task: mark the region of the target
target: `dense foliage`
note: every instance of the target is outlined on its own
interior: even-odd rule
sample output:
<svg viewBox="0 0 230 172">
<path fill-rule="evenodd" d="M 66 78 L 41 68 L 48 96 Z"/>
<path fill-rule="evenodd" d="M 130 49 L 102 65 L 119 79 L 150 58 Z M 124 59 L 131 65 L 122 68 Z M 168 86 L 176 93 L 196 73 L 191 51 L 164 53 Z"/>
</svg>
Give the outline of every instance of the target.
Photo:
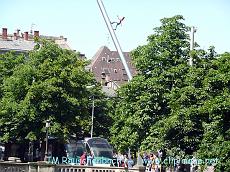
<svg viewBox="0 0 230 172">
<path fill-rule="evenodd" d="M 98 85 L 91 89 L 86 87 L 95 83 L 92 73 L 85 70 L 85 66 L 89 63 L 85 60 L 80 58 L 79 54 L 72 51 L 59 48 L 56 44 L 45 41 L 41 41 L 40 45 L 34 50 L 25 55 L 18 55 L 12 52 L 1 55 L 0 66 L 1 73 L 0 80 L 1 97 L 0 102 L 0 139 L 5 142 L 14 141 L 24 141 L 25 139 L 34 140 L 44 140 L 45 134 L 45 124 L 46 120 L 51 120 L 50 134 L 64 139 L 72 135 L 79 137 L 89 136 L 91 123 L 91 117 L 92 99 L 89 98 L 94 94 L 95 100 L 95 124 L 98 128 L 97 133 L 102 131 L 106 134 L 104 122 L 108 125 L 108 119 L 98 120 L 106 110 L 104 106 L 105 101 Z M 97 98 L 102 101 L 97 101 Z"/>
<path fill-rule="evenodd" d="M 230 75 L 229 71 L 230 67 L 230 54 L 226 53 L 218 56 L 212 47 L 207 51 L 197 49 L 189 52 L 189 44 L 188 27 L 182 24 L 183 16 L 175 16 L 171 18 L 165 18 L 161 20 L 162 25 L 154 29 L 154 34 L 149 36 L 147 45 L 140 46 L 132 52 L 132 57 L 137 68 L 140 73 L 129 83 L 119 90 L 119 94 L 120 100 L 116 108 L 114 119 L 114 124 L 111 129 L 112 137 L 112 141 L 119 151 L 127 151 L 130 147 L 133 151 L 142 150 L 156 151 L 160 149 L 165 149 L 168 156 L 178 156 L 182 158 L 194 156 L 198 158 L 219 158 L 219 163 L 216 167 L 229 171 L 230 164 L 229 159 L 230 145 L 229 141 L 230 111 Z M 188 57 L 193 57 L 193 66 L 188 65 Z"/>
<path fill-rule="evenodd" d="M 161 19 L 162 26 L 154 28 L 155 34 L 148 37 L 148 44 L 140 47 L 133 51 L 132 55 L 135 65 L 140 73 L 139 75 L 135 77 L 131 82 L 119 90 L 119 96 L 122 98 L 117 107 L 115 117 L 115 123 L 111 131 L 114 134 L 113 141 L 117 145 L 118 149 L 123 150 L 129 147 L 137 150 L 141 144 L 150 134 L 150 128 L 160 119 L 170 114 L 170 110 L 166 93 L 169 93 L 175 83 L 179 85 L 182 83 L 181 78 L 176 79 L 185 71 L 184 66 L 187 66 L 188 53 L 189 51 L 187 47 L 189 46 L 188 40 L 188 36 L 186 33 L 188 29 L 180 20 L 183 16 L 174 16 L 176 17 Z M 178 70 L 175 66 L 179 66 L 182 70 Z"/>
<path fill-rule="evenodd" d="M 217 171 L 230 171 L 230 116 L 230 53 L 225 53 L 218 56 L 213 47 L 206 51 L 199 49 L 189 51 L 189 28 L 183 22 L 183 17 L 179 15 L 171 18 L 165 18 L 161 20 L 161 26 L 154 29 L 154 33 L 148 37 L 148 43 L 135 49 L 132 53 L 133 61 L 139 72 L 132 81 L 122 87 L 118 91 L 118 98 L 113 100 L 106 99 L 97 85 L 91 89 L 87 89 L 87 86 L 96 84 L 92 74 L 84 69 L 88 62 L 82 59 L 74 52 L 62 49 L 50 42 L 44 41 L 37 45 L 35 50 L 23 55 L 19 55 L 12 52 L 0 55 L 0 141 L 11 142 L 29 140 L 44 140 L 45 134 L 45 123 L 48 118 L 51 122 L 50 133 L 54 136 L 65 139 L 71 135 L 79 137 L 89 136 L 91 123 L 91 115 L 92 101 L 95 101 L 94 126 L 94 136 L 109 137 L 108 128 L 111 135 L 110 139 L 116 149 L 123 152 L 129 150 L 134 151 L 156 151 L 163 148 L 168 156 L 186 158 L 193 156 L 202 160 L 214 158 L 219 158 L 216 167 Z M 193 66 L 188 65 L 188 60 L 191 56 L 193 60 Z M 206 163 L 202 165 L 211 165 Z"/>
</svg>

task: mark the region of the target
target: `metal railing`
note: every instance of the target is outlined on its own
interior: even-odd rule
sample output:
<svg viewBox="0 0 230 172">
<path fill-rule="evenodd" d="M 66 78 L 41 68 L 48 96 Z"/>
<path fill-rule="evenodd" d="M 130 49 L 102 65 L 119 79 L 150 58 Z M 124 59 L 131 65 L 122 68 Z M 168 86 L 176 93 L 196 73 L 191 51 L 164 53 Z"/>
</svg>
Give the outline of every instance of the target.
<svg viewBox="0 0 230 172">
<path fill-rule="evenodd" d="M 28 163 L 22 163 L 6 162 L 1 162 L 0 165 L 0 172 L 27 172 L 29 171 L 29 167 Z"/>
</svg>

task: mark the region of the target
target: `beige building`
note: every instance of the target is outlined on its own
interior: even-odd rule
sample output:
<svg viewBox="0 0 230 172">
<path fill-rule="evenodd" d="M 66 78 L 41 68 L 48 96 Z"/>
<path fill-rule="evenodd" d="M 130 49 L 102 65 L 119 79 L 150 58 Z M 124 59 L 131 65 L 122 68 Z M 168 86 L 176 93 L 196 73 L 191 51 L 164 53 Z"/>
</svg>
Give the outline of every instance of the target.
<svg viewBox="0 0 230 172">
<path fill-rule="evenodd" d="M 11 34 L 7 33 L 7 28 L 2 28 L 2 33 L 0 33 L 0 52 L 1 54 L 9 51 L 14 51 L 17 53 L 25 53 L 33 49 L 35 45 L 34 38 L 37 37 L 42 38 L 40 39 L 52 40 L 62 48 L 71 50 L 71 49 L 67 43 L 67 38 L 65 38 L 62 36 L 58 37 L 50 36 L 39 35 L 39 31 L 34 31 L 33 33 L 25 32 L 20 32 L 19 28 L 15 33 Z M 84 54 L 81 54 L 82 57 L 84 57 Z"/>
</svg>

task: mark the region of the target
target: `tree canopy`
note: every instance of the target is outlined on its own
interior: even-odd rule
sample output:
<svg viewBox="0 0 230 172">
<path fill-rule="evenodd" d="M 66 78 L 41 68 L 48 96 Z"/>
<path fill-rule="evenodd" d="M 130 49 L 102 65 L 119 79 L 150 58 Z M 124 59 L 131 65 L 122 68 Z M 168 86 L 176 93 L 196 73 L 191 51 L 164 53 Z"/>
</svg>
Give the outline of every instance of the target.
<svg viewBox="0 0 230 172">
<path fill-rule="evenodd" d="M 42 41 L 38 47 L 27 55 L 17 55 L 12 52 L 2 55 L 1 56 L 0 65 L 1 75 L 0 80 L 1 84 L 0 119 L 0 139 L 3 141 L 22 141 L 26 139 L 35 140 L 44 139 L 45 132 L 45 123 L 47 119 L 51 121 L 50 133 L 54 136 L 57 136 L 64 139 L 71 135 L 75 135 L 78 137 L 89 136 L 89 134 L 91 123 L 90 124 L 92 102 L 89 98 L 94 95 L 103 100 L 103 96 L 100 91 L 100 87 L 96 86 L 90 90 L 86 87 L 96 83 L 91 72 L 85 70 L 85 66 L 89 63 L 87 61 L 80 58 L 79 54 L 72 51 L 59 48 L 56 44 L 46 41 Z M 96 109 L 103 113 L 103 108 L 97 108 L 104 101 L 96 103 L 96 108 Z M 102 124 L 98 125 L 102 127 Z"/>
<path fill-rule="evenodd" d="M 167 98 L 167 93 L 169 93 L 174 84 L 182 84 L 182 79 L 180 76 L 186 69 L 188 56 L 189 49 L 187 48 L 189 44 L 187 32 L 188 28 L 180 21 L 184 18 L 181 16 L 176 16 L 172 18 L 165 18 L 161 20 L 162 24 L 163 25 L 154 29 L 155 34 L 148 36 L 148 45 L 140 46 L 131 53 L 134 63 L 140 73 L 128 84 L 119 90 L 119 96 L 122 98 L 117 107 L 115 117 L 115 123 L 111 131 L 114 134 L 113 141 L 118 147 L 121 146 L 120 149 L 123 150 L 129 146 L 135 145 L 134 149 L 137 150 L 142 144 L 142 143 L 150 133 L 150 129 L 157 121 L 165 116 L 169 115 L 170 110 Z M 178 70 L 177 67 L 178 67 L 183 70 Z M 117 137 L 116 133 L 119 133 Z"/>
<path fill-rule="evenodd" d="M 188 32 L 189 28 L 182 21 L 184 20 L 182 16 L 178 15 L 170 18 L 165 18 L 161 20 L 161 26 L 154 29 L 154 33 L 148 37 L 148 43 L 135 49 L 131 55 L 139 73 L 133 80 L 121 88 L 118 93 L 120 100 L 116 108 L 114 118 L 114 123 L 111 129 L 112 136 L 111 140 L 119 151 L 127 151 L 129 147 L 134 151 L 140 149 L 144 151 L 156 151 L 160 149 L 165 149 L 168 156 L 178 156 L 182 158 L 194 156 L 202 158 L 219 158 L 220 162 L 217 167 L 229 171 L 230 164 L 228 158 L 230 150 L 229 147 L 229 126 L 230 103 L 229 70 L 230 54 L 226 53 L 221 55 L 216 54 L 213 46 L 207 51 L 197 48 L 191 52 L 189 49 L 189 37 Z M 193 66 L 189 66 L 188 61 L 189 56 L 193 58 Z"/>
</svg>

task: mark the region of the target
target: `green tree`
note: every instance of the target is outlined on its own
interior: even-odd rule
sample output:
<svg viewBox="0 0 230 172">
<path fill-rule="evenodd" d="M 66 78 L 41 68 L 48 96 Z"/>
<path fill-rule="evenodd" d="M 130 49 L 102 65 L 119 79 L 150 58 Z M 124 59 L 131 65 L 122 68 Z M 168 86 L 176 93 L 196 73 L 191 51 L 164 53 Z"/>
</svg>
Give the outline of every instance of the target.
<svg viewBox="0 0 230 172">
<path fill-rule="evenodd" d="M 165 18 L 161 20 L 162 26 L 156 28 L 154 34 L 148 37 L 148 44 L 137 48 L 132 52 L 132 56 L 139 73 L 132 81 L 120 89 L 118 93 L 120 100 L 117 105 L 114 117 L 114 124 L 111 129 L 112 137 L 112 141 L 119 151 L 124 151 L 130 148 L 136 151 L 139 149 L 156 151 L 158 149 L 164 148 L 169 156 L 184 158 L 190 158 L 195 155 L 198 158 L 204 159 L 219 158 L 219 162 L 216 167 L 216 170 L 229 171 L 229 121 L 229 88 L 229 52 L 218 56 L 212 46 L 207 52 L 203 50 L 197 50 L 189 51 L 188 35 L 187 34 L 188 28 L 184 24 L 180 22 L 183 18 L 182 16 L 175 16 L 171 18 Z M 194 66 L 189 66 L 187 62 L 189 57 L 193 58 Z"/>
<path fill-rule="evenodd" d="M 208 159 L 213 159 L 218 158 L 219 162 L 216 167 L 216 170 L 229 171 L 229 160 L 228 156 L 230 151 L 229 146 L 229 107 L 229 71 L 226 69 L 229 68 L 229 53 L 221 55 L 215 58 L 215 53 L 213 53 L 213 48 L 212 46 L 206 54 L 202 51 L 194 52 L 197 61 L 187 72 L 183 74 L 184 79 L 183 81 L 183 85 L 179 87 L 174 86 L 168 95 L 168 103 L 171 110 L 169 116 L 158 121 L 156 123 L 151 129 L 151 133 L 143 143 L 145 146 L 150 147 L 153 145 L 161 145 L 158 147 L 166 147 L 169 156 L 192 157 L 188 155 L 194 155 L 198 158 L 203 160 Z M 212 165 L 212 163 L 203 163 L 206 165 Z M 201 52 L 202 56 L 199 56 Z"/>
<path fill-rule="evenodd" d="M 162 26 L 158 27 L 154 29 L 154 34 L 148 37 L 148 44 L 137 48 L 132 52 L 132 56 L 135 65 L 140 74 L 134 78 L 131 82 L 120 89 L 119 94 L 121 100 L 118 104 L 114 118 L 114 124 L 111 130 L 112 135 L 112 142 L 116 145 L 118 149 L 124 151 L 129 147 L 136 151 L 139 149 L 142 143 L 150 134 L 150 128 L 160 119 L 166 116 L 170 113 L 170 110 L 167 99 L 167 95 L 175 85 L 183 85 L 183 79 L 180 75 L 188 70 L 187 62 L 189 49 L 188 50 L 189 44 L 187 32 L 189 28 L 182 23 L 183 17 L 178 15 L 171 18 L 165 18 L 161 20 Z"/>
<path fill-rule="evenodd" d="M 206 120 L 202 120 L 202 125 L 204 132 L 202 140 L 199 146 L 198 155 L 203 159 L 210 159 L 217 158 L 219 163 L 217 164 L 216 169 L 220 171 L 230 171 L 230 163 L 229 159 L 230 153 L 230 96 L 230 77 L 229 73 L 230 63 L 230 53 L 225 53 L 221 55 L 216 59 L 212 61 L 212 65 L 210 69 L 205 77 L 203 81 L 203 88 L 207 93 L 209 95 L 207 100 L 199 108 L 199 112 L 202 116 L 206 116 Z"/>
<path fill-rule="evenodd" d="M 12 75 L 13 72 L 15 68 L 22 64 L 24 62 L 25 58 L 26 57 L 22 54 L 20 55 L 16 55 L 15 52 L 8 52 L 5 54 L 1 54 L 0 65 L 0 97 L 2 97 L 2 88 L 3 80 Z"/>
<path fill-rule="evenodd" d="M 40 48 L 30 52 L 26 58 L 21 58 L 25 56 L 17 56 L 10 54 L 2 55 L 7 60 L 1 60 L 1 71 L 5 72 L 1 78 L 2 82 L 1 86 L 2 94 L 0 112 L 0 139 L 3 141 L 21 141 L 26 139 L 33 140 L 44 139 L 45 121 L 49 119 L 51 122 L 50 133 L 63 139 L 74 134 L 78 137 L 80 137 L 88 135 L 90 130 L 90 119 L 91 115 L 89 97 L 93 94 L 101 98 L 100 88 L 98 87 L 91 91 L 86 88 L 87 85 L 96 84 L 92 74 L 84 69 L 88 62 L 80 58 L 79 55 L 71 51 L 62 49 L 53 43 L 42 40 Z"/>
</svg>

